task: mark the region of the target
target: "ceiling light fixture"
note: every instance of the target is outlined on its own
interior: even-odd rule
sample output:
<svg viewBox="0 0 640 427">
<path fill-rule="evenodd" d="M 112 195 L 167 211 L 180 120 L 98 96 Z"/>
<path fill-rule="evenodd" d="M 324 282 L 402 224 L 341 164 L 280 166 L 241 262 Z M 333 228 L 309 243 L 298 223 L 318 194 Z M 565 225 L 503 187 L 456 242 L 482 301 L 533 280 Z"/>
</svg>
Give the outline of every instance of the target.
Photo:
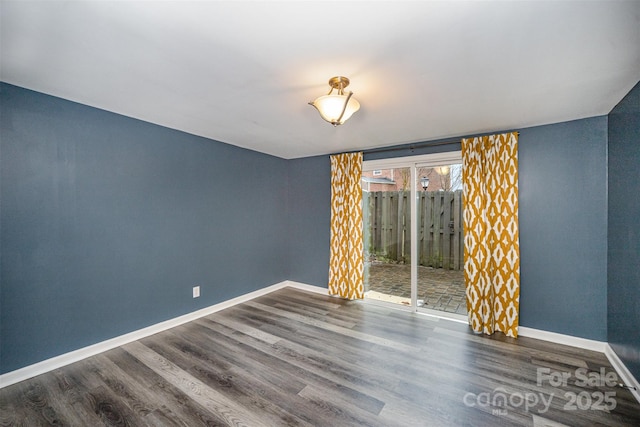
<svg viewBox="0 0 640 427">
<path fill-rule="evenodd" d="M 347 120 L 360 108 L 360 104 L 353 96 L 353 92 L 349 92 L 345 94 L 344 90 L 350 83 L 349 79 L 341 76 L 330 78 L 329 83 L 331 89 L 327 95 L 321 96 L 308 104 L 311 105 L 317 109 L 323 119 L 335 126 L 343 124 Z M 333 90 L 337 90 L 337 94 L 332 94 Z"/>
</svg>

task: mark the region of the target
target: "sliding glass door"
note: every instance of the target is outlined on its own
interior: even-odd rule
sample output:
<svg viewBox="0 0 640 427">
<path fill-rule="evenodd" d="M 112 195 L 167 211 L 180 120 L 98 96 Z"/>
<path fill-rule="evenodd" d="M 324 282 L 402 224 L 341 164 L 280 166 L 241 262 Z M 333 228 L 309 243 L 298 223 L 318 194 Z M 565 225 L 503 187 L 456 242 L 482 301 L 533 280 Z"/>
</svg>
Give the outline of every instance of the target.
<svg viewBox="0 0 640 427">
<path fill-rule="evenodd" d="M 453 317 L 466 315 L 466 308 L 463 272 L 462 190 L 460 152 L 395 159 L 368 161 L 364 162 L 362 183 L 365 250 L 365 299 L 383 303 L 398 304 L 415 310 L 436 311 Z"/>
<path fill-rule="evenodd" d="M 411 306 L 411 234 L 410 230 L 411 210 L 411 167 L 392 168 L 363 171 L 363 205 L 365 265 L 365 294 L 367 298 L 381 301 Z"/>
<path fill-rule="evenodd" d="M 442 312 L 466 315 L 466 300 L 464 282 L 464 257 L 462 187 L 461 164 L 449 162 L 435 166 L 417 165 L 417 171 L 422 188 L 416 200 L 418 228 L 417 233 L 418 242 L 417 293 L 417 306 Z"/>
</svg>

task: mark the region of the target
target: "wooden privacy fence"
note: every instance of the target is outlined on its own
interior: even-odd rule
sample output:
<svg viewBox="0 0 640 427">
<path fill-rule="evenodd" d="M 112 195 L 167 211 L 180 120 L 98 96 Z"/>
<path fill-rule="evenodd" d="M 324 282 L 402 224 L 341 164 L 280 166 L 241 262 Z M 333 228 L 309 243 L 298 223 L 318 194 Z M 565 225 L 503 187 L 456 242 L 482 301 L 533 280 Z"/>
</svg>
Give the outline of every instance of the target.
<svg viewBox="0 0 640 427">
<path fill-rule="evenodd" d="M 462 190 L 452 191 L 418 192 L 418 257 L 420 265 L 453 270 L 463 270 L 463 229 Z M 365 249 L 370 256 L 391 261 L 410 263 L 410 257 L 410 195 L 410 191 L 391 191 L 389 192 L 363 192 L 363 207 L 365 238 Z"/>
</svg>

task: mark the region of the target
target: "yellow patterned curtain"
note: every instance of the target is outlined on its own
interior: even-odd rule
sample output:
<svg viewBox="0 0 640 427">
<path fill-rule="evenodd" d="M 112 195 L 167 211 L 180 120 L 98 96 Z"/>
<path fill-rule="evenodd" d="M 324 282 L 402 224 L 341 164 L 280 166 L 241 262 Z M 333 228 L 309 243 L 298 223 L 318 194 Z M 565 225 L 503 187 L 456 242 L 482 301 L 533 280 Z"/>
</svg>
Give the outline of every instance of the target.
<svg viewBox="0 0 640 427">
<path fill-rule="evenodd" d="M 518 337 L 520 273 L 518 213 L 518 133 L 512 133 L 472 138 L 462 140 L 464 204 L 464 266 L 469 324 L 475 332 L 489 334 L 500 331 L 511 337 Z"/>
<path fill-rule="evenodd" d="M 363 262 L 363 251 L 362 192 L 361 181 L 363 153 L 348 153 L 330 156 L 331 162 L 331 215 L 329 285 L 329 294 L 349 299 L 362 299 L 364 295 Z"/>
</svg>

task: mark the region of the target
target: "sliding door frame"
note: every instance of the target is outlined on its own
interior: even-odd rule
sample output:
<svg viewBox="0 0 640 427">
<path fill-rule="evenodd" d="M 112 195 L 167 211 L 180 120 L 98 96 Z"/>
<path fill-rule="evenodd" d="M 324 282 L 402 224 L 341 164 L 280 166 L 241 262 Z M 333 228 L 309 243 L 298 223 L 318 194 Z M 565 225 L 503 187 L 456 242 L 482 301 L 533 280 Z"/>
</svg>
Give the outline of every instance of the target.
<svg viewBox="0 0 640 427">
<path fill-rule="evenodd" d="M 418 254 L 418 223 L 417 219 L 418 213 L 417 171 L 419 167 L 432 167 L 441 166 L 445 164 L 452 164 L 461 163 L 462 156 L 460 151 L 452 151 L 448 152 L 382 159 L 363 161 L 363 171 L 371 171 L 384 169 L 409 168 L 411 181 L 410 190 L 410 196 L 411 200 L 410 209 L 411 225 L 410 223 L 411 243 L 410 247 L 411 255 L 411 304 L 408 310 L 437 316 L 451 318 L 455 320 L 461 320 L 460 316 L 434 310 L 418 309 L 417 304 Z"/>
</svg>

